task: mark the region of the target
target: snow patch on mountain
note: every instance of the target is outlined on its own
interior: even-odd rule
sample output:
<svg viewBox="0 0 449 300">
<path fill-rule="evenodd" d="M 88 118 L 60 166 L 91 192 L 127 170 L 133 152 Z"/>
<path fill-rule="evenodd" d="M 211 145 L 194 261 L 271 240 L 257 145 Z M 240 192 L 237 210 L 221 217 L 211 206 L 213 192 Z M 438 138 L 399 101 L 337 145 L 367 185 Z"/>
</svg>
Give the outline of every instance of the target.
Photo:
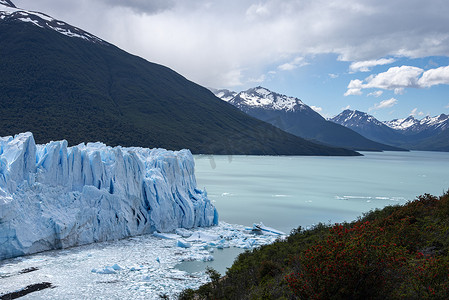
<svg viewBox="0 0 449 300">
<path fill-rule="evenodd" d="M 11 2 L 7 0 L 0 0 L 0 21 L 18 21 L 30 23 L 41 28 L 53 30 L 59 33 L 70 37 L 74 37 L 83 39 L 91 42 L 98 43 L 107 43 L 101 39 L 78 28 L 70 25 L 62 21 L 57 20 L 45 14 L 38 12 L 30 11 L 18 8 Z"/>
<path fill-rule="evenodd" d="M 390 121 L 386 121 L 383 123 L 393 129 L 398 130 L 405 130 L 419 123 L 420 122 L 413 117 L 414 116 L 409 116 L 409 117 L 401 119 L 395 119 Z"/>
<path fill-rule="evenodd" d="M 271 110 L 298 111 L 296 110 L 313 110 L 303 103 L 300 99 L 279 94 L 259 86 L 259 87 L 248 89 L 247 91 L 243 91 L 239 93 L 229 94 L 224 95 L 218 91 L 215 95 L 225 101 L 228 102 L 241 109 L 245 107 L 250 108 L 259 108 Z"/>
<path fill-rule="evenodd" d="M 15 8 L 16 7 L 11 1 L 7 0 L 0 0 L 0 4 L 4 4 L 3 5 Z"/>
<path fill-rule="evenodd" d="M 420 120 L 415 119 L 412 115 L 404 119 L 397 119 L 390 121 L 383 122 L 388 126 L 392 128 L 400 131 L 404 131 L 408 132 L 417 133 L 421 132 L 425 130 L 443 131 L 444 130 L 449 129 L 449 115 L 442 114 L 433 117 L 427 116 Z"/>
<path fill-rule="evenodd" d="M 368 124 L 379 125 L 383 125 L 383 123 L 378 120 L 373 116 L 363 112 L 355 110 L 344 110 L 343 112 L 336 116 L 330 119 L 329 120 L 335 123 L 348 127 L 363 127 Z"/>
<path fill-rule="evenodd" d="M 449 115 L 441 114 L 440 115 L 433 117 L 427 116 L 421 120 L 420 119 L 419 125 L 422 126 L 437 128 L 441 130 L 445 130 L 445 129 L 449 128 Z"/>
<path fill-rule="evenodd" d="M 228 102 L 234 98 L 237 94 L 237 92 L 232 91 L 225 89 L 221 89 L 217 90 L 215 89 L 211 89 L 211 90 L 215 95 L 217 97 L 225 101 L 226 102 Z"/>
<path fill-rule="evenodd" d="M 154 232 L 169 232 L 181 227 L 188 228 L 214 225 L 218 223 L 218 213 L 208 198 L 206 192 L 197 189 L 194 173 L 194 162 L 192 154 L 187 149 L 175 152 L 161 149 L 110 147 L 98 142 L 67 147 L 67 141 L 50 142 L 44 145 L 36 145 L 32 133 L 23 133 L 18 135 L 0 138 L 0 259 L 34 253 L 51 249 L 56 249 Z"/>
</svg>

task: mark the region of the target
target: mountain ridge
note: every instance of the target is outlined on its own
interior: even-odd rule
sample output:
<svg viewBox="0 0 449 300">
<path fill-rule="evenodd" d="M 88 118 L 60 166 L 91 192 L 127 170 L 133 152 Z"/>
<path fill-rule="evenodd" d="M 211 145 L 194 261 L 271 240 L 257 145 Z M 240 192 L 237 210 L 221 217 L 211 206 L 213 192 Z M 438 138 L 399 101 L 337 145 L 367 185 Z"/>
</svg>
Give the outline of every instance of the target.
<svg viewBox="0 0 449 300">
<path fill-rule="evenodd" d="M 406 134 L 411 134 L 420 133 L 424 131 L 429 130 L 440 132 L 444 130 L 449 129 L 449 115 L 442 114 L 432 117 L 428 115 L 420 120 L 416 119 L 411 115 L 404 119 L 395 119 L 391 121 L 382 122 L 391 128 L 402 131 Z"/>
<path fill-rule="evenodd" d="M 361 135 L 343 126 L 328 121 L 301 100 L 295 97 L 291 97 L 274 92 L 264 87 L 259 86 L 238 93 L 227 90 L 213 90 L 216 96 L 240 109 L 242 111 L 260 120 L 270 123 L 279 128 L 294 135 L 319 143 L 330 146 L 342 147 L 360 151 L 384 151 L 382 150 L 397 151 L 406 151 L 397 147 L 386 145 L 373 141 L 369 140 Z"/>
<path fill-rule="evenodd" d="M 21 9 L 16 7 L 13 3 L 8 0 L 0 0 L 0 5 L 4 6 L 2 9 L 0 6 L 0 20 L 7 21 L 19 21 L 29 23 L 39 27 L 53 30 L 61 34 L 71 37 L 75 37 L 83 39 L 88 40 L 95 43 L 101 43 L 108 44 L 105 41 L 81 29 L 71 25 L 63 21 L 55 19 L 48 15 L 43 13 Z"/>
<path fill-rule="evenodd" d="M 16 8 L 16 6 L 9 0 L 0 0 L 0 4 L 14 8 Z"/>
<path fill-rule="evenodd" d="M 408 116 L 407 118 L 381 122 L 373 116 L 361 111 L 353 110 L 345 110 L 329 120 L 352 129 L 364 136 L 379 142 L 389 144 L 414 150 L 443 151 L 449 151 L 449 139 L 444 138 L 449 135 L 449 116 L 444 114 L 433 117 L 427 116 L 420 120 L 415 119 L 414 116 Z"/>
</svg>

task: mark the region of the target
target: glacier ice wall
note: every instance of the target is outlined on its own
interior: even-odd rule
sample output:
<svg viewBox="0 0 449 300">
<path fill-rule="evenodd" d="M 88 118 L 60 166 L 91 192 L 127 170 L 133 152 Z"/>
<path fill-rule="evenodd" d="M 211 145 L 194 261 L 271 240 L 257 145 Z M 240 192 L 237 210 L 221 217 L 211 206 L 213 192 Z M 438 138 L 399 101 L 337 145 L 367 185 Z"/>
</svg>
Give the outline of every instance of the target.
<svg viewBox="0 0 449 300">
<path fill-rule="evenodd" d="M 175 152 L 159 149 L 109 147 L 101 143 L 90 143 L 67 148 L 67 141 L 50 142 L 44 145 L 36 145 L 32 133 L 22 133 L 12 137 L 0 137 L 0 259 L 18 256 L 46 250 L 63 248 L 95 242 L 116 239 L 158 231 L 169 232 L 179 227 L 188 228 L 218 224 L 218 213 L 207 197 L 206 193 L 196 188 L 196 180 L 194 174 L 194 160 L 189 150 L 183 150 Z"/>
</svg>

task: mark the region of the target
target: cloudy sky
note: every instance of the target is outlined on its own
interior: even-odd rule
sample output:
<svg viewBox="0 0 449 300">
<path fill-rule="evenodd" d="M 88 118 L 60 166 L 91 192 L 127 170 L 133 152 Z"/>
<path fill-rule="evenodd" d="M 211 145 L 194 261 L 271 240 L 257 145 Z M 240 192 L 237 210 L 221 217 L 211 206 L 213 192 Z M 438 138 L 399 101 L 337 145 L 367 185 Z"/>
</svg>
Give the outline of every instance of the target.
<svg viewBox="0 0 449 300">
<path fill-rule="evenodd" d="M 400 118 L 413 114 L 419 117 L 449 112 L 449 2 L 445 0 L 244 0 L 18 0 L 11 0 L 19 7 L 43 12 L 86 30 L 130 52 L 151 61 L 168 66 L 193 81 L 207 87 L 224 88 L 239 91 L 260 85 L 281 93 L 297 97 L 326 116 L 336 115 L 344 108 L 358 109 L 374 115 L 381 120 Z"/>
</svg>

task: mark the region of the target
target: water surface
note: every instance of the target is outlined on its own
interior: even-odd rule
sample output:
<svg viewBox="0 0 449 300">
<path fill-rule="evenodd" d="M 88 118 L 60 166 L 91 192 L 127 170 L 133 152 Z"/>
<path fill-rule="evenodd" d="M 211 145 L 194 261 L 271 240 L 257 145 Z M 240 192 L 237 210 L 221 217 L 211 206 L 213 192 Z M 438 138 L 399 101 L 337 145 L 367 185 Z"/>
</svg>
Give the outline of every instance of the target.
<svg viewBox="0 0 449 300">
<path fill-rule="evenodd" d="M 287 232 L 299 226 L 309 226 L 318 222 L 331 223 L 353 220 L 372 209 L 394 204 L 402 204 L 424 193 L 440 195 L 449 188 L 449 153 L 412 151 L 413 152 L 363 152 L 364 156 L 358 157 L 252 156 L 215 156 L 195 155 L 197 183 L 200 188 L 206 187 L 209 198 L 214 201 L 220 215 L 220 220 L 232 223 L 248 225 L 261 221 L 268 226 Z"/>
</svg>

